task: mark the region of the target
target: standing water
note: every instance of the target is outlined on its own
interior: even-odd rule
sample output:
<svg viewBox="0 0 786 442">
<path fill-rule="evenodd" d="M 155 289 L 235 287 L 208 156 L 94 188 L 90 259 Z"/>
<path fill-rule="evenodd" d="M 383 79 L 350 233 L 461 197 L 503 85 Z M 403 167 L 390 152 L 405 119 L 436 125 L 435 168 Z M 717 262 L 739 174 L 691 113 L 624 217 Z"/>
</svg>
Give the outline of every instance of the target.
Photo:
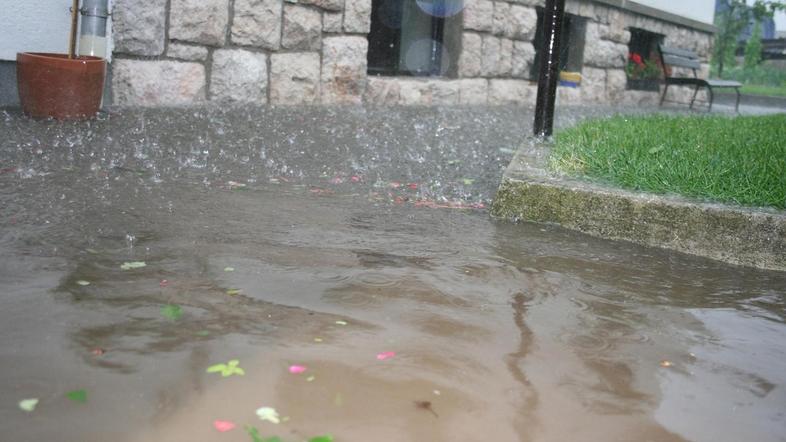
<svg viewBox="0 0 786 442">
<path fill-rule="evenodd" d="M 729 266 L 672 252 L 591 238 L 551 226 L 497 222 L 485 210 L 516 147 L 529 135 L 531 115 L 517 109 L 267 109 L 125 111 L 82 123 L 35 122 L 6 111 L 0 117 L 0 427 L 3 441 L 252 441 L 278 436 L 285 442 L 332 434 L 334 441 L 683 441 L 786 441 L 786 274 Z M 605 111 L 563 108 L 558 127 Z"/>
</svg>

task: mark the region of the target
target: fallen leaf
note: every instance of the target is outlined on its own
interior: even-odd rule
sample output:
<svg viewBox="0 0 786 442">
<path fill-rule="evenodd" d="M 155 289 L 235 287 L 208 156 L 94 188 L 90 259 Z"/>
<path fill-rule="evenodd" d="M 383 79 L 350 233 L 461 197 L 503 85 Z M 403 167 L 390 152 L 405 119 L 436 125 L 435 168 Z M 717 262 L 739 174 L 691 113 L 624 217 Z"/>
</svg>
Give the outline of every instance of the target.
<svg viewBox="0 0 786 442">
<path fill-rule="evenodd" d="M 312 382 L 316 379 L 315 376 L 311 375 L 312 376 L 308 376 L 306 379 L 307 382 Z"/>
<path fill-rule="evenodd" d="M 232 267 L 225 267 L 224 270 L 226 272 L 233 272 L 236 270 Z"/>
<path fill-rule="evenodd" d="M 319 337 L 315 337 L 314 340 L 314 342 L 319 343 L 323 342 L 323 339 Z"/>
<path fill-rule="evenodd" d="M 159 282 L 159 286 L 163 288 L 168 286 L 169 285 L 169 281 L 165 279 Z"/>
<path fill-rule="evenodd" d="M 128 270 L 141 268 L 146 267 L 146 263 L 144 262 L 139 261 L 135 261 L 133 262 L 126 262 L 121 265 L 121 269 L 124 270 Z"/>
<path fill-rule="evenodd" d="M 182 309 L 179 305 L 169 304 L 162 307 L 160 311 L 163 316 L 171 320 L 175 321 L 181 318 L 183 314 Z"/>
<path fill-rule="evenodd" d="M 95 348 L 91 350 L 92 355 L 96 356 L 100 356 L 106 353 L 106 350 L 102 348 L 98 347 Z"/>
<path fill-rule="evenodd" d="M 376 358 L 381 361 L 389 359 L 395 356 L 397 354 L 394 352 L 390 351 L 388 352 L 384 352 L 377 354 Z"/>
<path fill-rule="evenodd" d="M 308 369 L 304 366 L 298 365 L 293 365 L 289 367 L 289 372 L 293 374 L 299 374 L 303 373 Z"/>
<path fill-rule="evenodd" d="M 257 408 L 256 413 L 259 418 L 264 421 L 268 421 L 274 424 L 279 424 L 281 420 L 278 413 L 274 408 L 270 407 L 262 407 L 258 409 Z"/>
<path fill-rule="evenodd" d="M 662 367 L 666 368 L 674 366 L 672 365 L 674 364 L 670 361 L 666 360 L 662 360 L 659 365 Z"/>
<path fill-rule="evenodd" d="M 75 402 L 86 403 L 87 401 L 87 394 L 86 390 L 82 389 L 78 390 L 71 391 L 66 393 L 66 397 L 71 400 Z"/>
<path fill-rule="evenodd" d="M 90 285 L 90 282 L 85 280 L 80 280 L 76 281 L 76 284 L 82 286 L 86 286 Z"/>
<path fill-rule="evenodd" d="M 320 436 L 314 437 L 308 440 L 308 442 L 333 442 L 333 437 L 329 435 L 323 435 L 325 436 Z"/>
<path fill-rule="evenodd" d="M 233 296 L 237 295 L 241 293 L 241 290 L 239 289 L 228 289 L 226 292 L 227 295 Z"/>
<path fill-rule="evenodd" d="M 222 377 L 228 377 L 234 374 L 241 375 L 241 376 L 245 374 L 244 370 L 238 366 L 239 364 L 239 360 L 231 360 L 226 364 L 216 364 L 211 366 L 206 369 L 207 373 L 221 373 Z"/>
<path fill-rule="evenodd" d="M 227 432 L 233 430 L 236 426 L 233 422 L 220 420 L 215 420 L 217 421 L 214 421 L 213 425 L 216 430 L 220 432 Z"/>
<path fill-rule="evenodd" d="M 462 181 L 464 185 L 470 186 L 474 184 L 475 180 L 474 179 L 464 178 Z"/>
<path fill-rule="evenodd" d="M 28 398 L 30 399 L 25 399 L 21 400 L 18 404 L 20 409 L 26 412 L 30 412 L 34 411 L 40 399 L 36 398 Z"/>
<path fill-rule="evenodd" d="M 435 417 L 439 417 L 437 413 L 433 410 L 432 403 L 429 401 L 414 401 L 415 406 L 420 409 L 426 410 L 432 413 Z"/>
<path fill-rule="evenodd" d="M 349 324 L 345 321 L 341 320 L 337 320 L 336 322 L 335 320 L 335 324 L 345 326 Z"/>
</svg>

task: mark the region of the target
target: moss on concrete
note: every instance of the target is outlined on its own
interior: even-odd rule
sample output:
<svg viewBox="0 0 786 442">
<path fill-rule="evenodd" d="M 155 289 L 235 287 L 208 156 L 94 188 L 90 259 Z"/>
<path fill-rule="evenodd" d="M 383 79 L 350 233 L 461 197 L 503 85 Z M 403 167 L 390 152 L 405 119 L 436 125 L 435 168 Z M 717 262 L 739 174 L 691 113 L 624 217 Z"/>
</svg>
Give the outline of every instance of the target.
<svg viewBox="0 0 786 442">
<path fill-rule="evenodd" d="M 492 215 L 502 219 L 555 223 L 567 228 L 603 238 L 625 240 L 711 258 L 734 264 L 786 271 L 786 211 L 746 208 L 695 201 L 673 196 L 661 196 L 627 191 L 548 174 L 541 160 L 549 145 L 540 145 L 541 152 L 535 157 L 531 148 L 518 153 L 506 172 L 492 207 Z"/>
</svg>

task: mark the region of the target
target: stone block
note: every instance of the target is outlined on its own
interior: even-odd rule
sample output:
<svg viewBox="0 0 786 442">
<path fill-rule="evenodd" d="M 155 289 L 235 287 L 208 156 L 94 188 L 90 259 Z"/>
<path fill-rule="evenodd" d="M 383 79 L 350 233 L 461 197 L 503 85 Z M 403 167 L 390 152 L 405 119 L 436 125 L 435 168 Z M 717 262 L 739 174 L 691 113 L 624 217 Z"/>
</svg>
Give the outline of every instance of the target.
<svg viewBox="0 0 786 442">
<path fill-rule="evenodd" d="M 625 66 L 627 61 L 628 49 L 628 45 L 601 39 L 600 28 L 597 23 L 587 23 L 584 56 L 584 64 L 588 66 L 610 68 L 621 68 Z"/>
<path fill-rule="evenodd" d="M 484 79 L 463 79 L 457 81 L 459 88 L 459 103 L 463 105 L 483 105 L 487 104 L 488 98 L 488 80 Z"/>
<path fill-rule="evenodd" d="M 577 105 L 581 103 L 581 88 L 562 86 L 558 86 L 557 91 L 555 103 L 559 106 L 562 105 Z"/>
<path fill-rule="evenodd" d="M 206 47 L 189 45 L 173 42 L 171 42 L 168 46 L 166 55 L 171 58 L 190 61 L 203 61 L 207 59 L 208 51 Z"/>
<path fill-rule="evenodd" d="M 529 82 L 524 80 L 502 79 L 490 79 L 489 84 L 488 105 L 495 105 L 515 104 L 520 105 L 534 105 L 537 93 L 537 87 Z"/>
<path fill-rule="evenodd" d="M 170 39 L 203 44 L 213 46 L 224 46 L 225 38 L 229 19 L 228 0 L 171 0 L 169 37 Z"/>
<path fill-rule="evenodd" d="M 513 37 L 519 40 L 529 41 L 533 40 L 537 25 L 537 14 L 534 8 L 518 5 L 511 5 L 509 19 Z"/>
<path fill-rule="evenodd" d="M 493 29 L 494 9 L 494 2 L 487 0 L 466 0 L 463 12 L 463 25 L 465 29 L 487 32 L 491 32 Z"/>
<path fill-rule="evenodd" d="M 501 40 L 495 36 L 486 34 L 482 36 L 481 70 L 481 75 L 485 77 L 495 76 L 498 71 L 498 67 L 500 59 L 501 45 Z"/>
<path fill-rule="evenodd" d="M 279 53 L 270 55 L 270 104 L 313 104 L 319 102 L 320 54 L 315 52 L 308 53 Z"/>
<path fill-rule="evenodd" d="M 430 94 L 430 102 L 425 104 L 436 105 L 440 106 L 447 105 L 455 105 L 459 103 L 460 87 L 459 83 L 456 81 L 444 80 L 438 79 L 440 80 L 428 80 L 428 87 Z"/>
<path fill-rule="evenodd" d="M 617 104 L 622 103 L 624 99 L 624 95 L 627 85 L 627 75 L 623 69 L 608 69 L 606 72 L 606 95 L 609 102 Z"/>
<path fill-rule="evenodd" d="M 235 0 L 233 22 L 231 32 L 232 42 L 239 45 L 252 46 L 273 50 L 280 49 L 282 18 L 283 12 L 281 0 Z"/>
<path fill-rule="evenodd" d="M 323 32 L 332 33 L 341 33 L 343 28 L 343 12 L 325 12 L 323 15 Z"/>
<path fill-rule="evenodd" d="M 512 57 L 512 67 L 511 76 L 518 78 L 531 78 L 531 72 L 535 57 L 535 50 L 532 43 L 523 41 L 514 41 Z"/>
<path fill-rule="evenodd" d="M 497 67 L 496 75 L 501 76 L 510 76 L 512 69 L 514 41 L 510 39 L 502 38 L 500 41 L 500 55 Z"/>
<path fill-rule="evenodd" d="M 284 9 L 283 32 L 281 44 L 284 48 L 292 50 L 311 50 L 315 51 L 319 50 L 321 45 L 322 19 L 320 12 L 312 8 L 297 5 L 285 4 Z"/>
<path fill-rule="evenodd" d="M 345 0 L 297 0 L 297 3 L 313 5 L 325 10 L 330 11 L 343 11 L 344 7 Z M 290 1 L 295 2 L 292 0 L 285 0 Z"/>
<path fill-rule="evenodd" d="M 348 103 L 357 104 L 361 103 L 366 84 L 367 58 L 368 42 L 365 37 L 355 36 L 337 36 L 323 38 L 322 55 L 321 88 L 322 102 L 327 104 L 340 103 Z"/>
<path fill-rule="evenodd" d="M 401 79 L 403 80 L 399 80 L 400 88 L 400 100 L 399 104 L 404 105 L 423 105 L 430 101 L 430 97 L 427 82 L 420 80 Z"/>
<path fill-rule="evenodd" d="M 215 101 L 227 103 L 238 102 L 244 103 L 265 104 L 267 100 L 267 55 L 240 49 L 223 49 L 214 51 L 213 56 L 212 72 L 210 86 L 210 98 Z"/>
<path fill-rule="evenodd" d="M 116 59 L 113 64 L 112 86 L 114 97 L 114 104 L 124 106 L 140 106 L 144 107 L 167 106 L 180 106 L 197 104 L 205 101 L 206 78 L 204 66 L 200 63 L 191 63 L 172 61 L 159 61 Z"/>
<path fill-rule="evenodd" d="M 113 8 L 112 25 L 114 44 L 114 52 L 145 56 L 158 56 L 162 54 L 165 48 L 166 0 L 126 0 L 115 2 Z"/>
<path fill-rule="evenodd" d="M 511 37 L 514 35 L 513 22 L 511 19 L 511 6 L 509 3 L 501 1 L 494 2 L 493 23 L 493 33 L 497 35 Z"/>
<path fill-rule="evenodd" d="M 614 8 L 609 10 L 609 24 L 599 28 L 601 38 L 618 43 L 627 44 L 630 42 L 630 31 L 627 29 L 629 25 L 628 22 L 629 15 L 622 11 Z"/>
<path fill-rule="evenodd" d="M 588 67 L 584 67 L 582 71 L 582 80 L 580 88 L 582 101 L 589 103 L 602 103 L 606 102 L 606 70 Z"/>
<path fill-rule="evenodd" d="M 400 84 L 397 78 L 377 76 L 369 76 L 367 80 L 367 84 L 364 95 L 364 102 L 368 104 L 377 105 L 397 105 L 400 101 Z"/>
<path fill-rule="evenodd" d="M 466 32 L 462 34 L 462 51 L 460 55 L 458 69 L 460 77 L 475 77 L 481 75 L 482 47 L 482 37 L 478 34 Z"/>
<path fill-rule="evenodd" d="M 344 7 L 344 16 L 343 27 L 345 32 L 350 33 L 359 33 L 366 34 L 370 32 L 371 14 L 371 0 L 346 0 Z"/>
</svg>

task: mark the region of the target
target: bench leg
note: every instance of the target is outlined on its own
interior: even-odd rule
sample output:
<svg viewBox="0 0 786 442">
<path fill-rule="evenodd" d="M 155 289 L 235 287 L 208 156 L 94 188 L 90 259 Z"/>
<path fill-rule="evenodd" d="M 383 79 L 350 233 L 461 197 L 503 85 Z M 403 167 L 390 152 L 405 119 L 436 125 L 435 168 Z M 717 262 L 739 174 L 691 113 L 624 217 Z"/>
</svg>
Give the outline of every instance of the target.
<svg viewBox="0 0 786 442">
<path fill-rule="evenodd" d="M 694 90 L 694 91 L 690 104 L 689 108 L 692 109 L 696 99 L 700 86 L 698 85 L 697 85 Z"/>
<path fill-rule="evenodd" d="M 741 94 L 739 88 L 735 88 L 735 91 L 737 95 L 736 103 L 735 108 L 735 112 L 738 113 L 739 113 L 739 107 L 741 96 Z"/>
<path fill-rule="evenodd" d="M 668 83 L 666 83 L 660 100 L 659 106 L 662 106 L 664 102 L 668 88 Z"/>
<path fill-rule="evenodd" d="M 709 103 L 708 112 L 710 112 L 712 111 L 712 107 L 714 96 L 713 91 L 711 86 L 709 87 L 707 87 L 709 95 Z"/>
</svg>

